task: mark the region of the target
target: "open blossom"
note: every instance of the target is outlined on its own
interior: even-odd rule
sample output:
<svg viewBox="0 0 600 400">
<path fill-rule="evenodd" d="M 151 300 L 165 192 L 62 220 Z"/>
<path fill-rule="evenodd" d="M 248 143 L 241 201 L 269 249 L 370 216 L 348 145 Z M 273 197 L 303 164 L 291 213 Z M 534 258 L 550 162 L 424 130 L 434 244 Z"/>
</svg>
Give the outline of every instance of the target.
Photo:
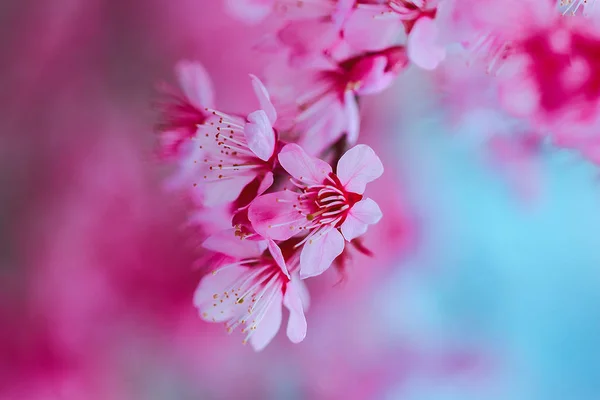
<svg viewBox="0 0 600 400">
<path fill-rule="evenodd" d="M 212 236 L 205 241 L 203 247 L 226 256 L 223 263 L 212 273 L 202 279 L 194 295 L 194 302 L 204 320 L 211 322 L 225 322 L 228 333 L 241 326 L 246 336 L 243 343 L 249 341 L 255 350 L 262 350 L 273 338 L 279 330 L 282 319 L 282 305 L 286 307 L 290 313 L 287 328 L 287 336 L 294 344 L 302 341 L 306 335 L 306 322 L 304 311 L 308 306 L 308 293 L 304 285 L 297 276 L 297 258 L 295 250 L 292 245 L 284 252 L 272 241 L 248 241 L 237 238 L 232 230 L 227 230 Z"/>
<path fill-rule="evenodd" d="M 406 51 L 401 45 L 375 52 L 367 53 L 337 62 L 332 61 L 322 68 L 314 68 L 298 71 L 291 71 L 288 66 L 277 66 L 270 75 L 269 87 L 275 91 L 274 100 L 280 109 L 289 111 L 284 117 L 288 121 L 281 130 L 299 133 L 296 138 L 301 146 L 310 154 L 318 155 L 344 135 L 350 144 L 354 144 L 358 138 L 360 123 L 360 119 L 356 96 L 379 93 L 388 87 L 407 65 Z M 290 79 L 290 74 L 294 77 L 299 79 Z"/>
<path fill-rule="evenodd" d="M 276 240 L 286 240 L 297 235 L 306 235 L 295 247 L 302 247 L 300 258 L 300 276 L 304 278 L 318 275 L 325 271 L 336 257 L 341 254 L 344 248 L 344 239 L 349 242 L 365 233 L 369 224 L 377 223 L 382 217 L 381 210 L 373 200 L 363 197 L 366 184 L 378 178 L 383 172 L 383 167 L 379 159 L 371 148 L 365 145 L 358 145 L 347 151 L 340 159 L 335 174 L 328 163 L 309 155 L 297 144 L 287 144 L 279 154 L 279 162 L 292 177 L 291 181 L 299 190 L 286 190 L 260 196 L 249 207 L 249 218 L 257 232 L 265 237 Z"/>
<path fill-rule="evenodd" d="M 192 139 L 193 151 L 185 158 L 183 167 L 176 178 L 178 182 L 188 185 L 193 188 L 193 194 L 204 206 L 212 206 L 234 201 L 248 184 L 254 181 L 258 183 L 257 195 L 261 194 L 272 184 L 277 142 L 277 136 L 273 126 L 277 118 L 276 110 L 271 103 L 269 94 L 259 79 L 251 75 L 253 87 L 261 108 L 243 117 L 229 114 L 209 108 L 204 109 L 211 115 L 202 123 L 198 125 L 195 135 Z"/>
<path fill-rule="evenodd" d="M 176 65 L 175 70 L 181 92 L 166 86 L 163 89 L 170 98 L 170 100 L 161 105 L 163 113 L 164 122 L 160 125 L 160 131 L 159 152 L 161 156 L 169 158 L 180 155 L 182 151 L 182 146 L 186 144 L 187 140 L 194 136 L 198 125 L 204 123 L 208 116 L 206 109 L 214 107 L 214 93 L 212 83 L 208 74 L 201 64 L 188 61 L 181 61 Z"/>
</svg>

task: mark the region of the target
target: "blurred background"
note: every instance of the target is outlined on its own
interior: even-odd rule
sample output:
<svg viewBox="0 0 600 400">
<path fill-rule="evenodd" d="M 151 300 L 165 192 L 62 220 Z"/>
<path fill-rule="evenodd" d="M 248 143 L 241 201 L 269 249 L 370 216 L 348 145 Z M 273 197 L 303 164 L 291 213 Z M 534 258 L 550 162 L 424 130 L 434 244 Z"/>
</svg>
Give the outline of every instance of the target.
<svg viewBox="0 0 600 400">
<path fill-rule="evenodd" d="M 64 0 L 59 1 L 5 0 L 0 3 L 0 241 L 0 399 L 379 399 L 424 400 L 596 400 L 600 398 L 600 235 L 598 171 L 570 152 L 545 149 L 534 156 L 499 168 L 480 148 L 490 129 L 503 125 L 492 113 L 469 111 L 459 120 L 448 118 L 450 106 L 440 95 L 435 74 L 410 68 L 388 92 L 361 103 L 364 126 L 361 140 L 378 150 L 387 168 L 384 177 L 370 187 L 370 194 L 382 207 L 385 219 L 365 237 L 376 257 L 354 259 L 341 283 L 334 271 L 311 284 L 312 303 L 307 315 L 309 329 L 306 341 L 294 346 L 280 333 L 265 351 L 256 353 L 220 326 L 199 321 L 191 299 L 200 274 L 193 267 L 198 244 L 183 226 L 186 211 L 183 202 L 161 192 L 160 181 L 167 171 L 154 159 L 156 83 L 174 81 L 172 68 L 179 59 L 201 60 L 214 79 L 218 106 L 243 111 L 251 91 L 246 74 L 260 72 L 264 61 L 252 53 L 252 46 L 269 27 L 246 27 L 226 17 L 221 0 L 140 1 Z M 534 175 L 523 183 L 524 170 Z"/>
</svg>

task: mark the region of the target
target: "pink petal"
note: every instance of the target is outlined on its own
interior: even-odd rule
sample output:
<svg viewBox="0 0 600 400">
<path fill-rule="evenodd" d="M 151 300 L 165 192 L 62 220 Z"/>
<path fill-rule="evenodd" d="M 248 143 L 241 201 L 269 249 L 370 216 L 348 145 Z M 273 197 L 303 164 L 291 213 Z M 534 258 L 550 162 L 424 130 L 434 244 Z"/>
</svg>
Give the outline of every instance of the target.
<svg viewBox="0 0 600 400">
<path fill-rule="evenodd" d="M 361 194 L 365 191 L 366 184 L 380 177 L 384 171 L 383 166 L 379 158 L 375 153 L 372 148 L 366 145 L 357 145 L 350 149 L 342 156 L 337 165 L 337 169 L 336 173 L 346 190 L 355 193 Z"/>
<path fill-rule="evenodd" d="M 290 56 L 290 63 L 295 67 L 302 67 L 310 65 L 317 58 L 321 57 L 323 51 L 332 47 L 339 38 L 339 28 L 333 24 L 328 20 L 313 19 L 309 20 L 290 21 L 280 30 L 278 35 L 281 42 L 291 49 Z"/>
<path fill-rule="evenodd" d="M 273 240 L 269 239 L 267 242 L 268 247 L 271 254 L 277 264 L 285 275 L 290 279 L 290 276 L 283 256 L 281 250 Z"/>
<path fill-rule="evenodd" d="M 341 254 L 344 248 L 344 239 L 341 233 L 336 229 L 331 229 L 326 234 L 322 235 L 317 234 L 310 240 L 305 243 L 301 252 L 300 259 L 300 276 L 303 279 L 319 275 L 329 268 L 334 259 Z"/>
<path fill-rule="evenodd" d="M 235 307 L 235 303 L 223 302 L 224 303 L 214 301 L 213 295 L 217 293 L 222 293 L 230 288 L 231 285 L 246 272 L 244 268 L 233 267 L 225 269 L 214 274 L 205 275 L 200 282 L 194 294 L 194 304 L 203 319 L 210 322 L 223 322 L 233 317 L 239 309 Z"/>
<path fill-rule="evenodd" d="M 276 240 L 286 240 L 299 232 L 299 228 L 307 223 L 307 218 L 299 214 L 297 209 L 292 206 L 298 203 L 298 194 L 291 191 L 282 191 L 274 193 L 266 194 L 255 199 L 250 205 L 248 213 L 248 217 L 253 227 L 261 236 Z"/>
<path fill-rule="evenodd" d="M 268 171 L 265 175 L 259 186 L 257 193 L 257 197 L 258 196 L 262 195 L 265 191 L 271 187 L 274 181 L 274 176 L 272 172 Z"/>
<path fill-rule="evenodd" d="M 244 130 L 244 134 L 249 147 L 261 160 L 266 161 L 270 159 L 273 154 L 275 146 L 275 133 L 267 115 L 264 110 L 259 110 L 253 112 L 248 115 L 248 123 L 246 123 Z"/>
<path fill-rule="evenodd" d="M 271 12 L 274 4 L 274 0 L 227 0 L 226 4 L 229 14 L 239 20 L 244 21 L 249 24 L 257 24 L 266 18 Z"/>
<path fill-rule="evenodd" d="M 254 335 L 250 338 L 250 342 L 255 351 L 260 351 L 266 347 L 274 337 L 280 328 L 282 317 L 282 294 L 280 290 L 273 298 L 265 315 L 260 323 L 257 327 Z"/>
<path fill-rule="evenodd" d="M 306 336 L 307 328 L 307 324 L 303 308 L 301 297 L 297 290 L 298 289 L 289 283 L 286 287 L 286 291 L 283 299 L 283 303 L 290 313 L 287 328 L 287 335 L 291 342 L 296 343 L 300 343 Z"/>
<path fill-rule="evenodd" d="M 220 206 L 208 208 L 200 207 L 196 207 L 188 219 L 188 224 L 197 226 L 201 225 L 203 230 L 208 234 L 219 232 L 231 228 L 232 224 L 232 216 L 229 203 Z"/>
<path fill-rule="evenodd" d="M 204 248 L 212 251 L 221 253 L 238 259 L 249 258 L 259 257 L 267 247 L 265 241 L 244 240 L 235 235 L 235 229 L 231 228 L 212 235 L 205 240 L 202 245 Z"/>
<path fill-rule="evenodd" d="M 327 163 L 315 157 L 308 155 L 298 144 L 287 144 L 281 151 L 278 156 L 279 162 L 286 171 L 296 179 L 308 182 L 317 183 L 321 184 L 331 171 L 332 172 L 331 166 Z"/>
<path fill-rule="evenodd" d="M 351 91 L 345 91 L 344 113 L 346 118 L 347 128 L 346 133 L 348 142 L 352 144 L 356 142 L 358 138 L 360 127 L 360 116 L 357 102 L 353 92 Z"/>
<path fill-rule="evenodd" d="M 267 90 L 261 81 L 255 76 L 251 74 L 250 76 L 252 80 L 252 85 L 256 96 L 259 101 L 260 109 L 264 111 L 271 125 L 275 124 L 277 118 L 277 114 L 275 108 L 271 102 L 269 94 Z"/>
<path fill-rule="evenodd" d="M 175 67 L 176 74 L 181 88 L 185 95 L 192 104 L 199 109 L 202 110 L 206 107 L 210 108 L 214 107 L 214 92 L 212 82 L 209 75 L 203 66 L 199 62 L 181 61 Z"/>
<path fill-rule="evenodd" d="M 310 154 L 320 154 L 338 140 L 342 134 L 347 132 L 348 119 L 347 115 L 353 115 L 350 108 L 351 104 L 347 102 L 348 106 L 346 111 L 346 104 L 337 101 L 313 119 L 306 122 L 307 129 L 306 133 L 300 140 L 302 147 Z M 358 113 L 355 100 L 352 104 Z"/>
<path fill-rule="evenodd" d="M 446 51 L 444 47 L 437 44 L 438 34 L 438 29 L 436 23 L 430 17 L 421 17 L 415 24 L 407 40 L 407 50 L 408 56 L 413 63 L 422 68 L 428 70 L 434 70 L 438 65 L 446 56 Z"/>
<path fill-rule="evenodd" d="M 362 235 L 367 231 L 368 225 L 377 223 L 382 217 L 382 213 L 376 202 L 368 198 L 366 198 L 356 203 L 356 204 L 351 208 L 347 217 L 341 226 L 341 230 L 343 235 L 348 242 Z"/>
<path fill-rule="evenodd" d="M 346 21 L 344 25 L 344 37 L 355 51 L 376 51 L 381 50 L 391 45 L 396 41 L 403 29 L 403 25 L 400 18 L 375 18 L 386 10 L 386 5 L 381 5 L 367 6 L 363 5 L 354 9 L 352 13 Z"/>
<path fill-rule="evenodd" d="M 202 202 L 205 206 L 210 207 L 233 201 L 237 198 L 245 186 L 256 177 L 252 175 L 246 176 L 237 176 L 234 178 L 226 178 L 201 185 L 193 189 L 203 195 Z"/>
<path fill-rule="evenodd" d="M 347 20 L 355 6 L 356 0 L 336 0 L 338 1 L 333 3 L 335 3 L 335 8 L 333 12 L 329 13 L 332 21 L 335 26 L 341 27 Z"/>
<path fill-rule="evenodd" d="M 310 306 L 310 296 L 306 284 L 299 278 L 298 274 L 295 274 L 290 282 L 290 285 L 294 286 L 297 292 L 301 299 L 304 312 L 308 310 Z"/>
<path fill-rule="evenodd" d="M 191 141 L 184 142 L 182 150 L 186 153 L 179 161 L 178 167 L 174 174 L 165 182 L 166 188 L 168 190 L 176 190 L 181 189 L 188 185 L 191 186 L 197 176 L 200 169 L 197 163 L 192 162 L 201 158 L 205 152 L 197 146 L 190 146 Z"/>
</svg>

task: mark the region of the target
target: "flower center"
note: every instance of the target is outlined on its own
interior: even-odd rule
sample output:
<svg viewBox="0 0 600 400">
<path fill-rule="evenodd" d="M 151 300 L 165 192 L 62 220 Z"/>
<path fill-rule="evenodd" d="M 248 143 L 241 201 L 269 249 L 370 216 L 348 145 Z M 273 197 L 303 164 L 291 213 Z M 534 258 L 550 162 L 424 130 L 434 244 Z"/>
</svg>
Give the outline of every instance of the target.
<svg viewBox="0 0 600 400">
<path fill-rule="evenodd" d="M 308 221 L 312 222 L 314 226 L 323 225 L 332 225 L 335 227 L 339 227 L 346 217 L 349 209 L 357 202 L 362 199 L 362 195 L 346 191 L 336 175 L 331 172 L 321 185 L 315 185 L 305 188 L 299 198 L 301 208 L 304 212 Z"/>
</svg>

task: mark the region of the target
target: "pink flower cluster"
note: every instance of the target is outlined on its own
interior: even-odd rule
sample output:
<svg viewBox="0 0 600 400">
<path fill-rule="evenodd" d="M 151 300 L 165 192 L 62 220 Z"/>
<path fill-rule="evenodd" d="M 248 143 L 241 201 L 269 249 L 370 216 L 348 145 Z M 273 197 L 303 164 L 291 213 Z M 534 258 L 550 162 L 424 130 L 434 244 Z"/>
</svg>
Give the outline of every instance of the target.
<svg viewBox="0 0 600 400">
<path fill-rule="evenodd" d="M 306 334 L 305 312 L 310 299 L 303 280 L 323 274 L 335 261 L 342 262 L 348 244 L 368 254 L 359 238 L 383 216 L 376 202 L 364 196 L 366 185 L 383 174 L 382 163 L 370 147 L 358 143 L 360 128 L 360 97 L 381 93 L 410 65 L 431 72 L 451 59 L 464 61 L 446 64 L 460 67 L 460 96 L 479 97 L 482 85 L 468 85 L 471 73 L 481 68 L 489 74 L 488 88 L 493 88 L 498 109 L 520 121 L 518 132 L 530 132 L 527 150 L 518 153 L 523 158 L 546 136 L 559 146 L 577 148 L 590 158 L 600 160 L 600 142 L 594 128 L 599 127 L 600 85 L 600 31 L 594 22 L 593 1 L 565 0 L 559 5 L 552 0 L 226 0 L 231 15 L 250 25 L 269 20 L 275 28 L 256 44 L 257 55 L 270 60 L 260 78 L 250 75 L 258 106 L 248 114 L 225 111 L 216 105 L 212 83 L 202 64 L 182 61 L 175 67 L 180 90 L 164 88 L 170 99 L 163 105 L 164 121 L 160 128 L 160 155 L 178 167 L 168 182 L 169 188 L 183 191 L 190 198 L 199 234 L 206 237 L 202 247 L 212 253 L 201 260 L 213 270 L 202 279 L 193 300 L 202 318 L 210 322 L 224 322 L 229 332 L 239 327 L 256 350 L 263 349 L 280 329 L 283 305 L 290 311 L 286 334 L 292 342 L 301 342 Z M 498 141 L 503 149 L 520 149 L 521 133 L 508 142 Z"/>
<path fill-rule="evenodd" d="M 214 254 L 208 258 L 212 271 L 201 280 L 193 299 L 202 318 L 210 322 L 225 322 L 229 332 L 239 327 L 256 350 L 263 349 L 280 329 L 283 305 L 290 311 L 286 334 L 292 342 L 301 342 L 307 334 L 304 313 L 309 303 L 308 292 L 302 280 L 322 274 L 344 252 L 346 243 L 353 243 L 359 251 L 365 251 L 358 238 L 366 232 L 368 225 L 379 222 L 382 214 L 377 204 L 363 195 L 367 184 L 383 174 L 383 165 L 372 149 L 365 145 L 355 145 L 337 158 L 336 170 L 281 134 L 277 127 L 278 113 L 264 84 L 254 75 L 249 76 L 260 108 L 246 115 L 222 112 L 214 108 L 212 85 L 204 68 L 199 63 L 183 62 L 177 65 L 177 74 L 182 93 L 171 91 L 172 100 L 164 105 L 165 121 L 161 133 L 160 154 L 166 159 L 174 160 L 177 166 L 176 174 L 168 182 L 171 188 L 181 190 L 189 196 L 196 210 L 195 220 L 203 234 L 208 236 L 201 246 Z"/>
</svg>

